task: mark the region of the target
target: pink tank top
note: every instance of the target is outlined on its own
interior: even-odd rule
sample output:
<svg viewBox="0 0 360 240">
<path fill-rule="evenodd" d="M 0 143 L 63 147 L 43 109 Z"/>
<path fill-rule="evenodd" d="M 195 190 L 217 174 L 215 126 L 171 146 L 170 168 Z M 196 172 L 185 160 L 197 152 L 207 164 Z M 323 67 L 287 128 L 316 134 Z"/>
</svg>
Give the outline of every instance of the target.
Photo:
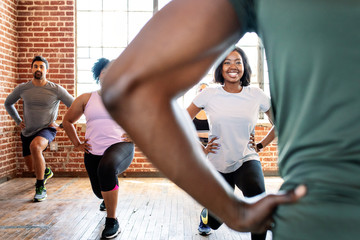
<svg viewBox="0 0 360 240">
<path fill-rule="evenodd" d="M 92 149 L 89 152 L 95 155 L 103 155 L 106 149 L 112 145 L 119 142 L 123 142 L 123 139 L 121 137 L 125 132 L 111 117 L 105 108 L 102 101 L 100 96 L 97 91 L 92 93 L 85 107 L 84 114 L 86 118 L 86 129 L 85 138 L 88 139 L 88 143 L 91 144 Z"/>
</svg>

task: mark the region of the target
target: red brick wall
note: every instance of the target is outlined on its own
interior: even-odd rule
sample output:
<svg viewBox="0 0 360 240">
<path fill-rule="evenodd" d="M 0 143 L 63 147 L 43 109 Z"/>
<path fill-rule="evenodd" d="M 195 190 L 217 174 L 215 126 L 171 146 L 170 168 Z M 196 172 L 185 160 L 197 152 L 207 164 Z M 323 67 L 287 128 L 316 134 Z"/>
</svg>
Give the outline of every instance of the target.
<svg viewBox="0 0 360 240">
<path fill-rule="evenodd" d="M 19 129 L 15 127 L 14 121 L 9 117 L 4 108 L 3 104 L 6 97 L 17 84 L 31 80 L 31 61 L 34 56 L 41 55 L 48 59 L 50 65 L 47 79 L 63 86 L 73 95 L 76 91 L 75 74 L 75 56 L 76 50 L 75 37 L 75 0 L 64 1 L 46 0 L 2 0 L 0 4 L 1 19 L 0 48 L 1 93 L 0 98 L 1 104 L 0 108 L 1 114 L 0 130 L 2 137 L 0 141 L 0 178 L 8 176 L 20 176 L 26 169 L 22 156 Z M 59 175 L 84 175 L 83 153 L 73 152 L 71 143 L 62 130 L 56 136 L 55 141 L 58 145 L 58 151 L 45 150 L 44 155 L 49 166 Z M 157 173 L 157 169 L 137 150 L 132 164 L 126 174 Z M 276 145 L 274 144 L 261 153 L 263 165 L 266 172 L 276 172 Z M 268 130 L 268 125 L 261 125 L 256 128 L 257 140 L 261 134 L 266 134 Z M 67 108 L 61 103 L 59 111 L 58 122 L 61 122 Z M 83 124 L 77 124 L 78 134 L 84 136 L 85 128 Z M 22 105 L 21 100 L 16 106 L 20 114 L 22 114 Z"/>
<path fill-rule="evenodd" d="M 47 160 L 47 163 L 51 166 L 54 171 L 63 173 L 66 172 L 84 172 L 83 154 L 78 152 L 73 152 L 73 147 L 71 143 L 62 131 L 57 134 L 55 141 L 58 142 L 59 150 L 55 152 L 48 150 L 43 154 Z M 264 149 L 260 154 L 263 169 L 267 175 L 277 175 L 277 143 L 275 139 L 271 144 Z M 137 147 L 135 150 L 135 155 L 132 163 L 126 172 L 127 175 L 140 175 L 146 173 L 156 173 L 158 171 L 147 159 Z M 267 134 L 271 127 L 271 124 L 257 124 L 255 135 L 255 140 L 259 141 Z M 76 128 L 79 136 L 84 139 L 86 129 L 84 124 L 76 124 Z"/>
<path fill-rule="evenodd" d="M 0 178 L 5 176 L 14 175 L 17 167 L 16 150 L 16 143 L 18 139 L 14 134 L 14 121 L 8 116 L 4 107 L 4 102 L 6 97 L 16 85 L 17 44 L 16 17 L 16 4 L 17 0 L 2 0 L 0 3 L 0 137 Z"/>
<path fill-rule="evenodd" d="M 265 148 L 259 153 L 263 169 L 266 175 L 276 175 L 278 174 L 277 159 L 277 139 L 275 139 Z M 255 129 L 255 140 L 256 142 L 260 141 L 263 137 L 267 135 L 267 134 L 271 128 L 271 124 L 269 123 L 267 124 L 258 124 Z"/>
<path fill-rule="evenodd" d="M 85 167 L 83 161 L 83 153 L 81 152 L 73 151 L 73 145 L 68 139 L 63 131 L 59 131 L 55 139 L 58 144 L 58 151 L 56 152 L 52 151 L 49 149 L 44 152 L 44 155 L 49 166 L 56 172 L 61 173 L 61 175 L 67 175 L 66 173 L 73 175 L 77 175 L 73 173 L 78 173 L 78 175 L 84 175 L 85 171 Z M 136 147 L 135 151 L 135 155 L 132 163 L 125 173 L 128 175 L 142 175 L 145 171 L 147 174 L 145 175 L 158 173 L 158 171 L 143 155 L 140 150 Z M 77 133 L 82 141 L 84 138 L 86 129 L 85 124 L 76 124 Z"/>
</svg>

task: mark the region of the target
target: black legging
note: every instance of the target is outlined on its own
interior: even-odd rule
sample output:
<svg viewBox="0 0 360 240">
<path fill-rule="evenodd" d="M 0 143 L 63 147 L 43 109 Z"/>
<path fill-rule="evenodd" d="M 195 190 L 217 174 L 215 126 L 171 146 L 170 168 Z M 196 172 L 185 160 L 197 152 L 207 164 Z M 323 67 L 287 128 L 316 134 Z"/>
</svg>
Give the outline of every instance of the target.
<svg viewBox="0 0 360 240">
<path fill-rule="evenodd" d="M 234 172 L 230 173 L 220 173 L 233 189 L 235 189 L 235 185 L 240 189 L 245 197 L 252 197 L 260 194 L 265 192 L 264 178 L 260 161 L 255 160 L 251 160 L 246 162 L 238 169 Z M 209 213 L 208 222 L 208 226 L 216 230 L 223 224 L 220 222 Z M 251 240 L 265 240 L 266 236 L 266 233 L 262 234 L 251 234 Z"/>
<path fill-rule="evenodd" d="M 84 161 L 87 172 L 91 183 L 92 189 L 94 193 L 98 198 L 103 199 L 100 191 L 109 191 L 114 189 L 117 184 L 118 187 L 118 175 L 127 169 L 130 165 L 132 161 L 134 154 L 134 144 L 129 142 L 122 142 L 111 145 L 104 153 L 104 155 L 94 155 L 90 153 L 84 153 Z"/>
</svg>

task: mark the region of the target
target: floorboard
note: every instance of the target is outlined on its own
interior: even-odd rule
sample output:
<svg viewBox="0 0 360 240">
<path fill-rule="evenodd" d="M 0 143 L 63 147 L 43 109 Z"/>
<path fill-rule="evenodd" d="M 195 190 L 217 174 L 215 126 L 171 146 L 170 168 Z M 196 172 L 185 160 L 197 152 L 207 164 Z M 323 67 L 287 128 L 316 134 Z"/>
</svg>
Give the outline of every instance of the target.
<svg viewBox="0 0 360 240">
<path fill-rule="evenodd" d="M 48 181 L 47 188 L 48 198 L 44 202 L 36 203 L 32 201 L 35 190 L 33 178 L 17 178 L 0 184 L 0 239 L 44 239 L 48 240 L 89 239 L 98 240 L 104 227 L 106 213 L 99 211 L 100 200 L 93 194 L 88 178 L 58 178 L 54 177 Z M 205 237 L 199 235 L 197 229 L 199 221 L 199 214 L 202 208 L 199 204 L 170 181 L 164 178 L 119 178 L 119 197 L 117 215 L 122 231 L 116 239 L 133 240 L 224 240 L 250 240 L 250 234 L 236 232 L 223 225 L 217 230 Z M 277 192 L 283 180 L 276 177 L 266 177 L 266 184 L 267 192 Z M 268 232 L 267 240 L 272 240 L 271 232 Z M 236 194 L 241 195 L 241 191 L 235 190 Z"/>
</svg>

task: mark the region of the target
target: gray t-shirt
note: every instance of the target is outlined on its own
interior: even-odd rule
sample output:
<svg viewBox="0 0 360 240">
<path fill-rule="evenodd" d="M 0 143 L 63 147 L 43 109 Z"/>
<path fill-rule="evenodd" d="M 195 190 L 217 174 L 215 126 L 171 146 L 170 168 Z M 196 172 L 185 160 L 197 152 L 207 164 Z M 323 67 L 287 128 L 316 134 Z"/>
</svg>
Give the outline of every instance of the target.
<svg viewBox="0 0 360 240">
<path fill-rule="evenodd" d="M 22 134 L 27 137 L 32 135 L 55 121 L 57 117 L 59 104 L 61 100 L 68 108 L 71 105 L 74 99 L 63 87 L 49 81 L 45 85 L 40 87 L 33 84 L 31 80 L 30 82 L 23 83 L 17 86 L 7 97 L 4 104 L 7 111 L 17 124 L 21 124 L 22 120 L 14 106 L 14 105 L 21 97 L 23 100 L 23 108 L 25 125 L 26 127 L 22 130 Z"/>
</svg>

